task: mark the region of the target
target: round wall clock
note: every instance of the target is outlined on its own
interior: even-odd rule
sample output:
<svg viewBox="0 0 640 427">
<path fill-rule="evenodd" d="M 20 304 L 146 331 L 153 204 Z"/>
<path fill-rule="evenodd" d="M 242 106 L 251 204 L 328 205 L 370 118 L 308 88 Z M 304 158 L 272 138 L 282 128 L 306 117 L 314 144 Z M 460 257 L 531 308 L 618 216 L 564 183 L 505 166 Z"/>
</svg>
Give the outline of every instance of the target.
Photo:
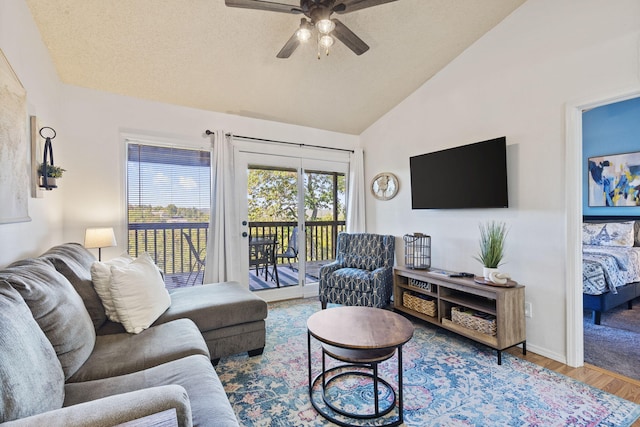
<svg viewBox="0 0 640 427">
<path fill-rule="evenodd" d="M 371 190 L 372 194 L 376 199 L 381 200 L 389 200 L 393 198 L 397 193 L 399 188 L 399 184 L 398 179 L 394 174 L 388 172 L 384 172 L 376 175 L 373 179 L 371 183 Z"/>
</svg>

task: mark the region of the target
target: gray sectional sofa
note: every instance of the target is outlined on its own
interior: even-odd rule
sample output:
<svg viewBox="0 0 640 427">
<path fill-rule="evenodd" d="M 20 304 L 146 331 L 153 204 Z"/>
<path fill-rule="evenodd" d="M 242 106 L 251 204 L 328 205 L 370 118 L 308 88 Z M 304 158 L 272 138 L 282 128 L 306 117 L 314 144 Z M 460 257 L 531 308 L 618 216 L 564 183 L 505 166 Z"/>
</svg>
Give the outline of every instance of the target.
<svg viewBox="0 0 640 427">
<path fill-rule="evenodd" d="M 177 290 L 171 294 L 171 306 L 152 326 L 138 334 L 125 333 L 122 327 L 107 320 L 100 301 L 91 286 L 90 265 L 96 259 L 78 244 L 65 244 L 53 248 L 38 258 L 19 261 L 0 271 L 0 384 L 2 396 L 0 403 L 0 421 L 9 426 L 111 426 L 169 410 L 175 410 L 179 426 L 237 426 L 238 423 L 210 359 L 245 351 L 260 353 L 264 343 L 264 320 L 267 315 L 267 303 L 235 283 L 212 284 Z"/>
</svg>

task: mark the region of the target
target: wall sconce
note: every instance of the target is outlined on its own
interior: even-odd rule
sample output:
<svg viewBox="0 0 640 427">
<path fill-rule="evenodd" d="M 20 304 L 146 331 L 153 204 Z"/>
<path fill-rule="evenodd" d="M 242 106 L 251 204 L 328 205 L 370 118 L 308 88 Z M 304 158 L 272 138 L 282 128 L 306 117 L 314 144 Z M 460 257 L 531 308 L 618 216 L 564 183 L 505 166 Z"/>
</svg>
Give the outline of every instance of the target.
<svg viewBox="0 0 640 427">
<path fill-rule="evenodd" d="M 106 247 L 113 247 L 117 246 L 117 244 L 113 228 L 111 227 L 104 227 L 100 228 L 87 228 L 85 234 L 85 239 L 84 244 L 85 248 L 89 249 L 94 248 L 98 248 L 99 261 L 101 261 L 101 248 Z"/>
</svg>

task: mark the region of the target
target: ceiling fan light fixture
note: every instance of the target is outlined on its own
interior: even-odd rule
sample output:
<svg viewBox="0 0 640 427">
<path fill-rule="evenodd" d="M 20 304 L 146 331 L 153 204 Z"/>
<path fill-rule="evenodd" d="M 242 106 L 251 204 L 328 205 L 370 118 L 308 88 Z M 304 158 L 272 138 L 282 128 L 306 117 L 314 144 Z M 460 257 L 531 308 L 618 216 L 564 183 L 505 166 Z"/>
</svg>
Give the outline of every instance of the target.
<svg viewBox="0 0 640 427">
<path fill-rule="evenodd" d="M 334 44 L 334 40 L 331 36 L 327 35 L 324 35 L 320 37 L 319 43 L 320 47 L 324 49 L 328 49 Z"/>
<path fill-rule="evenodd" d="M 301 19 L 301 20 L 299 29 L 296 31 L 296 35 L 297 39 L 301 42 L 305 42 L 309 40 L 311 38 L 312 34 L 311 29 L 312 31 L 312 27 L 308 21 L 304 18 Z"/>
<path fill-rule="evenodd" d="M 302 27 L 297 30 L 296 35 L 298 39 L 300 42 L 304 42 L 308 41 L 311 37 L 311 31 L 307 28 L 302 28 Z"/>
<path fill-rule="evenodd" d="M 332 31 L 335 29 L 335 23 L 329 19 L 322 19 L 316 23 L 316 27 L 321 34 L 327 35 Z"/>
<path fill-rule="evenodd" d="M 322 53 L 329 54 L 329 50 L 335 41 L 334 37 L 357 55 L 361 55 L 369 50 L 369 46 L 338 19 L 331 19 L 333 13 L 343 14 L 369 8 L 387 3 L 395 2 L 399 0 L 299 0 L 300 8 L 289 3 L 278 3 L 279 0 L 225 0 L 226 6 L 292 14 L 303 15 L 299 27 L 290 37 L 275 57 L 282 59 L 289 58 L 298 47 L 302 43 L 317 35 L 318 59 Z"/>
<path fill-rule="evenodd" d="M 334 38 L 328 35 L 324 35 L 319 38 L 318 44 L 320 49 L 324 50 L 328 53 L 329 48 L 334 44 Z"/>
</svg>

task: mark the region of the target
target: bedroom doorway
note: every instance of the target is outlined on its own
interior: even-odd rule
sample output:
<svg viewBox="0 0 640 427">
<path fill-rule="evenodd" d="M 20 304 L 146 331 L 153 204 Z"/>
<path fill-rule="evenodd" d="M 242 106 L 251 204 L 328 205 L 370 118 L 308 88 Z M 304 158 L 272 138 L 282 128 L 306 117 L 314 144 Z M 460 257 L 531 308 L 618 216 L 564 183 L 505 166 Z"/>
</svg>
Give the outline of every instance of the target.
<svg viewBox="0 0 640 427">
<path fill-rule="evenodd" d="M 582 291 L 582 226 L 583 204 L 583 176 L 583 112 L 602 106 L 640 97 L 640 87 L 637 88 L 584 101 L 568 104 L 566 109 L 567 149 L 566 189 L 567 251 L 566 255 L 567 265 L 566 277 L 567 339 L 566 363 L 570 366 L 577 367 L 584 365 L 584 333 Z"/>
<path fill-rule="evenodd" d="M 640 132 L 640 98 L 637 97 L 600 106 L 583 112 L 582 123 L 583 177 L 587 177 L 588 184 L 583 181 L 583 217 L 585 222 L 590 223 L 588 231 L 595 233 L 588 245 L 583 245 L 584 315 L 583 324 L 584 362 L 640 381 L 640 367 L 636 362 L 640 357 L 640 350 L 636 344 L 640 339 L 640 304 L 636 296 L 637 283 L 640 279 L 638 239 L 634 227 L 635 221 L 640 219 L 640 209 L 634 200 L 635 187 L 639 185 L 638 155 L 624 154 L 639 152 L 638 139 Z M 602 188 L 609 183 L 618 195 L 604 198 Z M 602 185 L 595 184 L 599 178 Z"/>
</svg>

